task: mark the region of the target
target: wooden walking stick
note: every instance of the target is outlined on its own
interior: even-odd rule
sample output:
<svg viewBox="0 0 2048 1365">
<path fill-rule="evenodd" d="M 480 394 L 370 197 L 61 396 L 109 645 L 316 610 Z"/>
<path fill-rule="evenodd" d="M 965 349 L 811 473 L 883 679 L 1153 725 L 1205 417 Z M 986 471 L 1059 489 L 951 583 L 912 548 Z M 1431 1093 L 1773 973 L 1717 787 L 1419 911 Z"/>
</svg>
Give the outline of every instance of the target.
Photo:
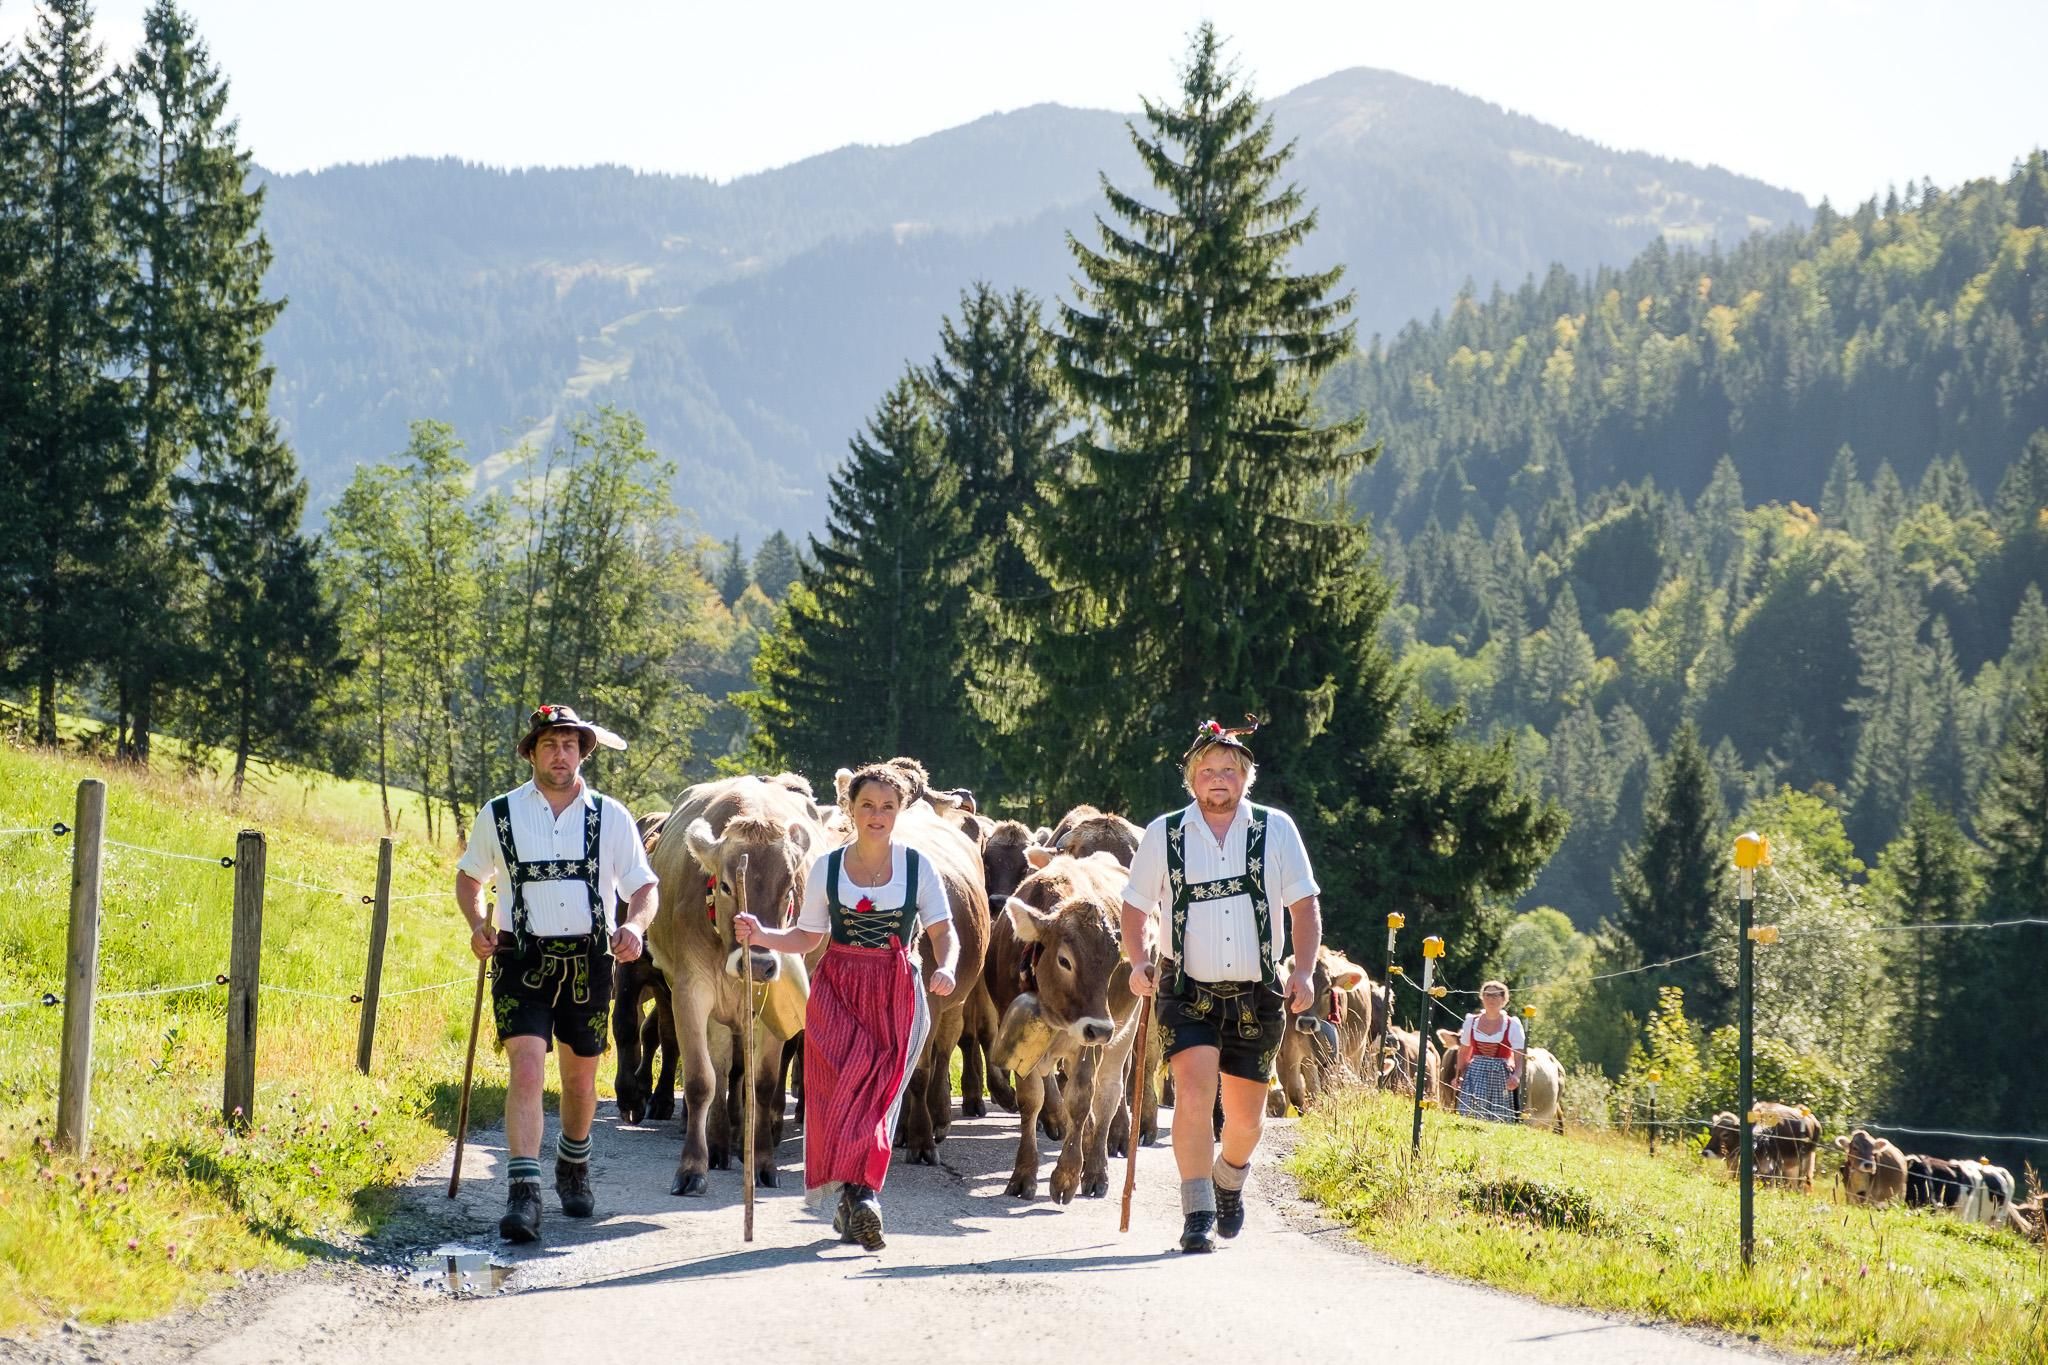
<svg viewBox="0 0 2048 1365">
<path fill-rule="evenodd" d="M 447 1198 L 457 1198 L 461 1179 L 467 1124 L 482 1003 L 490 959 L 486 958 L 479 963 L 469 1040 L 455 1127 L 455 1149 Z M 491 925 L 491 909 L 487 907 L 485 924 Z"/>
<path fill-rule="evenodd" d="M 744 982 L 746 989 L 746 1007 L 743 1022 L 743 1081 L 745 1092 L 742 1098 L 743 1114 L 743 1241 L 750 1244 L 754 1239 L 755 1194 L 756 1108 L 757 1021 L 755 1010 L 755 991 L 751 957 L 752 945 L 748 944 L 743 953 Z M 749 855 L 743 854 L 740 860 L 736 898 L 738 913 L 745 913 Z"/>
<path fill-rule="evenodd" d="M 1128 1156 L 1126 1178 L 1122 1194 L 1119 1232 L 1128 1232 L 1130 1225 L 1132 1201 L 1136 1183 L 1138 1151 L 1141 1144 L 1140 1119 L 1141 1114 L 1140 1097 L 1145 1076 L 1144 1070 L 1149 1050 L 1150 1016 L 1152 996 L 1141 997 L 1127 1098 L 1128 1107 L 1127 1142 Z"/>
</svg>

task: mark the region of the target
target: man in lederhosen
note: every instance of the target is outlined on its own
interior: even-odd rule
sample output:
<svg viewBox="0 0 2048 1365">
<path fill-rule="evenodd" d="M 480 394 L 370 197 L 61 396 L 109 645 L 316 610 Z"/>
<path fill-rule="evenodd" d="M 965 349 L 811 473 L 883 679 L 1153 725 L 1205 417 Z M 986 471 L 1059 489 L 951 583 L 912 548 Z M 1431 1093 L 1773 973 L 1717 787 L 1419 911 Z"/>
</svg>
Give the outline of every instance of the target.
<svg viewBox="0 0 2048 1365">
<path fill-rule="evenodd" d="M 483 808 L 458 867 L 455 898 L 471 929 L 471 950 L 492 963 L 492 1005 L 498 1040 L 511 1065 L 506 1110 L 509 1196 L 499 1235 L 512 1242 L 538 1239 L 542 1211 L 539 1152 L 543 1128 L 542 1097 L 546 1056 L 557 1038 L 561 1112 L 554 1178 L 563 1213 L 586 1218 L 595 1210 L 589 1179 L 590 1134 L 595 1111 L 598 1062 L 606 1048 L 613 963 L 637 960 L 656 909 L 656 882 L 632 816 L 620 803 L 588 788 L 579 767 L 596 745 L 624 749 L 621 738 L 582 719 L 568 706 L 546 705 L 536 710 L 516 752 L 532 766 L 533 779 Z M 509 923 L 494 929 L 486 918 L 482 891 L 494 877 L 509 907 Z M 624 921 L 611 927 L 614 898 L 626 902 Z"/>
<path fill-rule="evenodd" d="M 1184 785 L 1195 801 L 1150 822 L 1133 857 L 1123 894 L 1122 939 L 1137 994 L 1155 994 L 1175 1089 L 1174 1149 L 1181 1180 L 1182 1252 L 1213 1251 L 1212 1233 L 1233 1238 L 1244 1225 L 1243 1192 L 1263 1124 L 1268 1083 L 1288 1012 L 1305 1013 L 1314 1001 L 1312 974 L 1321 935 L 1318 889 L 1298 831 L 1287 814 L 1246 800 L 1258 770 L 1243 737 L 1257 727 L 1228 730 L 1212 720 L 1203 724 L 1183 760 Z M 1291 925 L 1296 970 L 1283 984 L 1277 971 L 1286 951 L 1281 907 Z M 1155 910 L 1164 917 L 1157 936 L 1161 960 L 1154 965 L 1145 930 Z M 1224 1121 L 1219 1153 L 1213 1140 L 1211 1120 L 1220 1082 Z"/>
</svg>

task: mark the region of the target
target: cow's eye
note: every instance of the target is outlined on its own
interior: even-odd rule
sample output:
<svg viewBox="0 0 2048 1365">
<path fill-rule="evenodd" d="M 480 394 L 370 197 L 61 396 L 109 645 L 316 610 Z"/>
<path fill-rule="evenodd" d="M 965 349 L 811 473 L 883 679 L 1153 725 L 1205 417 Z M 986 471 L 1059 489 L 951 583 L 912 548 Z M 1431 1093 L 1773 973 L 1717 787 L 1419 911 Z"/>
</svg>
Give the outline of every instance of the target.
<svg viewBox="0 0 2048 1365">
<path fill-rule="evenodd" d="M 1059 965 L 1062 970 L 1071 972 L 1073 969 L 1073 964 L 1069 956 L 1065 953 L 1058 954 L 1058 961 Z"/>
<path fill-rule="evenodd" d="M 727 882 L 722 880 L 718 883 L 720 891 L 728 896 L 732 894 L 732 886 Z"/>
</svg>

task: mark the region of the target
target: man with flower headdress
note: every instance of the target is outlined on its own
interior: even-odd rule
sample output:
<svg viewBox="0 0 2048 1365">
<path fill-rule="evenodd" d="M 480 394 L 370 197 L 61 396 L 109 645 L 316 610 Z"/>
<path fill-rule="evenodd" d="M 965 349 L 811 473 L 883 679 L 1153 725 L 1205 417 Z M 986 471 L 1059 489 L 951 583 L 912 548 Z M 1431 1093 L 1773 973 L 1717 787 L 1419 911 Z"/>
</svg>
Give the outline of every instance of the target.
<svg viewBox="0 0 2048 1365">
<path fill-rule="evenodd" d="M 1249 726 L 1231 730 L 1211 720 L 1202 724 L 1183 758 L 1183 779 L 1193 802 L 1148 824 L 1133 858 L 1123 895 L 1122 940 L 1137 995 L 1155 995 L 1175 1090 L 1174 1150 L 1180 1176 L 1184 1253 L 1213 1251 L 1213 1236 L 1234 1237 L 1244 1226 L 1244 1184 L 1262 1131 L 1268 1083 L 1289 1013 L 1307 1012 L 1314 999 L 1312 973 L 1321 939 L 1319 892 L 1299 831 L 1287 813 L 1248 800 L 1258 773 L 1246 736 L 1258 727 L 1248 716 Z M 1290 925 L 1296 969 L 1283 982 L 1279 973 Z M 1210 1120 L 1220 1088 L 1224 1120 L 1219 1151 Z M 1150 942 L 1146 930 L 1155 913 L 1161 920 Z"/>
<path fill-rule="evenodd" d="M 456 875 L 456 899 L 471 928 L 471 951 L 492 964 L 492 1003 L 498 1041 L 511 1066 L 506 1103 L 508 1203 L 499 1234 L 511 1242 L 532 1242 L 539 1237 L 542 1208 L 539 1153 L 543 1127 L 542 1094 L 547 1054 L 559 1039 L 560 1125 L 554 1174 L 563 1213 L 580 1219 L 594 1213 L 589 1167 L 598 1064 L 606 1046 L 614 963 L 638 959 L 656 908 L 656 881 L 632 815 L 617 801 L 594 792 L 580 775 L 581 764 L 597 746 L 623 750 L 625 741 L 561 704 L 536 709 L 515 752 L 532 767 L 533 779 L 489 803 L 480 814 Z M 495 879 L 510 923 L 493 927 L 483 907 L 483 887 Z M 614 928 L 612 907 L 621 900 L 627 912 Z"/>
</svg>

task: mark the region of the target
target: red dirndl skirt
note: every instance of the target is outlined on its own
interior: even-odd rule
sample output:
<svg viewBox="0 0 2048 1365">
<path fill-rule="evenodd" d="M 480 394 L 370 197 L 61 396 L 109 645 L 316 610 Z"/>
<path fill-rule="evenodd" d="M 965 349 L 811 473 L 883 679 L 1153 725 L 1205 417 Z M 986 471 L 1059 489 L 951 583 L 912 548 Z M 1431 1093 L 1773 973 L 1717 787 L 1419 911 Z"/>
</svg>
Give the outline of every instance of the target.
<svg viewBox="0 0 2048 1365">
<path fill-rule="evenodd" d="M 805 1024 L 805 1185 L 810 1192 L 845 1182 L 880 1189 L 889 1170 L 896 1119 L 928 1025 L 922 983 L 909 953 L 894 938 L 889 948 L 868 948 L 832 943 L 812 979 Z"/>
</svg>

